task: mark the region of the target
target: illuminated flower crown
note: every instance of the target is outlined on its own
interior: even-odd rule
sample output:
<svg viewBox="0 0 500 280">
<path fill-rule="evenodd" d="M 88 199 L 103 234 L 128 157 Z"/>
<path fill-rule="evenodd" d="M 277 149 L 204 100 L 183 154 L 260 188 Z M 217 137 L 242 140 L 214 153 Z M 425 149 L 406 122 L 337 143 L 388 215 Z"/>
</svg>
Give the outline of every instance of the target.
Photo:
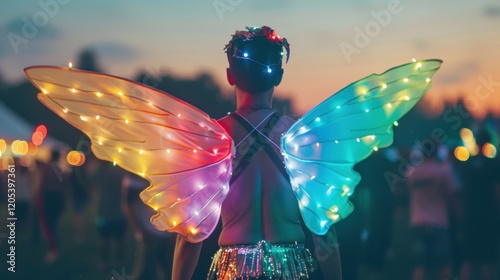
<svg viewBox="0 0 500 280">
<path fill-rule="evenodd" d="M 237 55 L 234 51 L 233 46 L 235 42 L 240 41 L 249 41 L 255 39 L 253 38 L 261 37 L 265 38 L 270 41 L 275 42 L 279 47 L 285 48 L 286 52 L 286 61 L 287 63 L 290 55 L 290 51 L 289 44 L 286 38 L 283 38 L 276 34 L 275 30 L 267 26 L 257 27 L 248 27 L 247 25 L 246 30 L 237 30 L 228 44 L 224 48 L 225 52 L 231 54 L 233 58 L 246 59 L 267 67 L 269 73 L 271 73 L 270 65 L 265 64 L 255 60 L 248 56 L 248 53 L 243 53 L 243 56 Z M 283 52 L 281 52 L 281 56 L 283 56 Z"/>
</svg>

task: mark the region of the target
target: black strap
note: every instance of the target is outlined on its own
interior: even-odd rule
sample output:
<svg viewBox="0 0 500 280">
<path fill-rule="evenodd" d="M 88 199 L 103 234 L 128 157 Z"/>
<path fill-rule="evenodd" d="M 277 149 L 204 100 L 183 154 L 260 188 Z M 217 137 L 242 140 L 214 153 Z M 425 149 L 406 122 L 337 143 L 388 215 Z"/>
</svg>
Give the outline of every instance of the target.
<svg viewBox="0 0 500 280">
<path fill-rule="evenodd" d="M 281 116 L 278 113 L 274 112 L 267 122 L 263 129 L 259 131 L 255 128 L 242 117 L 235 113 L 231 113 L 229 116 L 236 120 L 250 135 L 243 141 L 248 141 L 249 138 L 254 140 L 249 148 L 243 154 L 240 158 L 236 158 L 234 165 L 232 177 L 229 184 L 231 184 L 241 175 L 243 171 L 255 157 L 255 156 L 260 150 L 264 149 L 275 165 L 285 178 L 289 178 L 284 166 L 282 158 L 273 150 L 272 145 L 267 138 L 275 125 L 276 125 Z M 237 148 L 237 156 L 240 154 Z"/>
</svg>

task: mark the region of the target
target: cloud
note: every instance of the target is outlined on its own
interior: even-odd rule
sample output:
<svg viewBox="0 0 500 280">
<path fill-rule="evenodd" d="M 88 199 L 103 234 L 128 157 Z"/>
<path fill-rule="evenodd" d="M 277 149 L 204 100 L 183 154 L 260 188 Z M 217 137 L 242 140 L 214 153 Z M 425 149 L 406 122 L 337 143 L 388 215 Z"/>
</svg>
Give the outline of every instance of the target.
<svg viewBox="0 0 500 280">
<path fill-rule="evenodd" d="M 0 27 L 0 33 L 2 37 L 0 44 L 0 57 L 19 54 L 22 51 L 26 55 L 25 49 L 29 51 L 30 55 L 46 53 L 48 48 L 47 46 L 49 42 L 53 41 L 61 36 L 61 31 L 49 23 L 50 18 L 44 22 L 36 21 L 40 20 L 29 16 L 24 15 L 13 18 L 4 25 Z"/>
<path fill-rule="evenodd" d="M 2 31 L 5 35 L 11 32 L 21 36 L 27 37 L 29 39 L 35 39 L 39 40 L 44 39 L 53 39 L 57 38 L 60 34 L 59 30 L 50 24 L 50 18 L 48 18 L 46 22 L 39 22 L 37 18 L 34 18 L 30 16 L 24 15 L 13 18 L 9 22 L 8 21 Z"/>
<path fill-rule="evenodd" d="M 255 1 L 247 1 L 249 5 L 246 7 L 254 11 L 259 11 L 260 13 L 263 9 L 264 10 L 283 11 L 291 8 L 295 5 L 294 1 L 286 1 L 282 0 L 280 1 L 259 0 Z"/>
<path fill-rule="evenodd" d="M 487 17 L 500 17 L 500 5 L 490 5 L 483 8 L 483 15 L 485 15 Z"/>
<path fill-rule="evenodd" d="M 427 49 L 429 45 L 429 41 L 423 38 L 419 38 L 414 40 L 413 41 L 413 45 L 416 49 L 421 51 Z"/>
<path fill-rule="evenodd" d="M 85 48 L 95 50 L 97 54 L 101 57 L 108 59 L 132 59 L 138 55 L 138 51 L 135 49 L 125 44 L 117 42 L 103 42 L 99 43 L 95 43 Z"/>
<path fill-rule="evenodd" d="M 467 79 L 470 75 L 472 73 L 479 69 L 479 63 L 472 61 L 467 61 L 455 66 L 452 69 L 446 68 L 447 71 L 440 72 L 442 73 L 436 77 L 436 82 L 439 82 L 441 84 L 455 84 L 463 81 Z"/>
</svg>

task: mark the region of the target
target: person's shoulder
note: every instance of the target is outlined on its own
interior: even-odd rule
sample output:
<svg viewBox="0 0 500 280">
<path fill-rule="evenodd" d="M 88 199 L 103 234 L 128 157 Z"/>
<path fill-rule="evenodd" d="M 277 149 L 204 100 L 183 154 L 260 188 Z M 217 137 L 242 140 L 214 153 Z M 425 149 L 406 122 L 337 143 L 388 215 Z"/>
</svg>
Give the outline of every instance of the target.
<svg viewBox="0 0 500 280">
<path fill-rule="evenodd" d="M 227 115 L 221 118 L 217 119 L 217 122 L 220 123 L 220 124 L 229 122 L 230 118 L 230 113 L 227 114 Z"/>
<path fill-rule="evenodd" d="M 217 121 L 226 131 L 226 132 L 230 133 L 233 121 L 229 114 L 225 116 L 217 120 Z"/>
<path fill-rule="evenodd" d="M 289 116 L 285 115 L 281 115 L 280 117 L 280 121 L 282 124 L 284 126 L 288 128 L 292 126 L 296 121 L 297 120 Z"/>
<path fill-rule="evenodd" d="M 283 114 L 281 114 L 281 120 L 292 124 L 296 122 L 296 119 L 293 118 L 287 115 Z"/>
</svg>

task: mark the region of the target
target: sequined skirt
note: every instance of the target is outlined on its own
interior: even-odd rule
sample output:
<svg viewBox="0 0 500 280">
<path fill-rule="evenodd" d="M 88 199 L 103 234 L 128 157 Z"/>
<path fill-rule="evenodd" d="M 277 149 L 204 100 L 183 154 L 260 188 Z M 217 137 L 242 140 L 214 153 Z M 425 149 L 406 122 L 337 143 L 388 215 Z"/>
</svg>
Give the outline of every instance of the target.
<svg viewBox="0 0 500 280">
<path fill-rule="evenodd" d="M 308 249 L 304 248 L 304 244 L 273 244 L 265 241 L 261 241 L 255 245 L 239 245 L 223 247 L 214 255 L 212 264 L 208 274 L 207 279 L 227 280 L 232 279 L 264 278 L 273 279 L 309 279 L 309 273 L 314 272 L 313 259 Z"/>
</svg>

